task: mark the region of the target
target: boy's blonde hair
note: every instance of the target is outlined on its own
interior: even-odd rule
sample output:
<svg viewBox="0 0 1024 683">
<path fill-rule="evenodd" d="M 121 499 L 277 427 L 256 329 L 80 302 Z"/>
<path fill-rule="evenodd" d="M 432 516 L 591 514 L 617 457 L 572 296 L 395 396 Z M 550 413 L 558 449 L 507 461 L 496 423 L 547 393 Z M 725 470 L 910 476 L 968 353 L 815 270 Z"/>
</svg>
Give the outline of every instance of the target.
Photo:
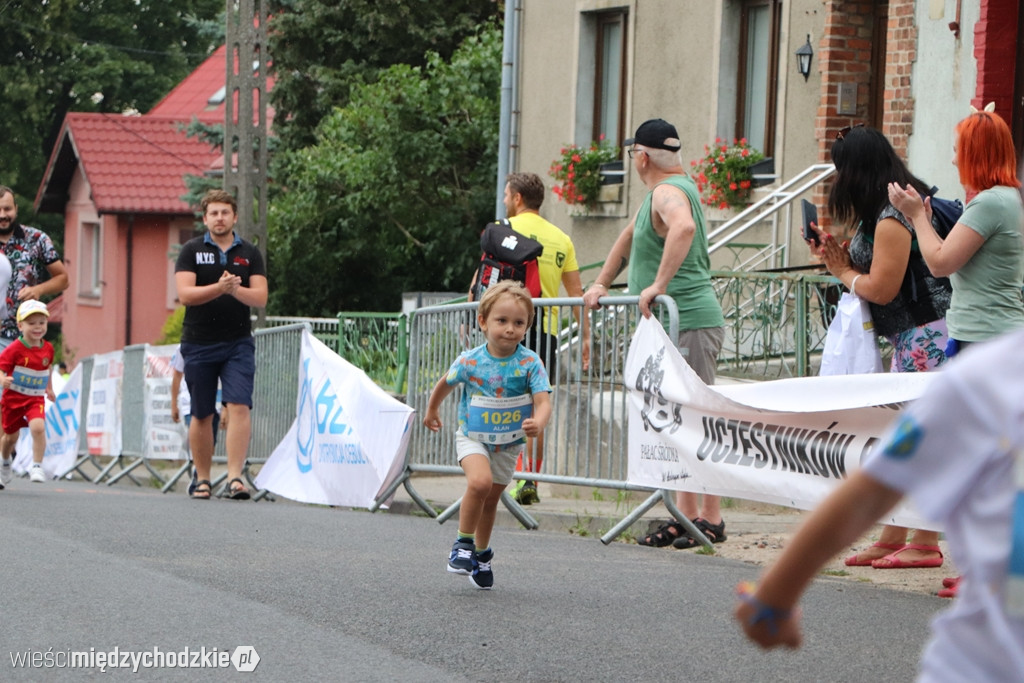
<svg viewBox="0 0 1024 683">
<path fill-rule="evenodd" d="M 491 310 L 499 298 L 506 295 L 525 304 L 528 312 L 528 327 L 532 326 L 535 313 L 530 293 L 520 282 L 512 280 L 504 280 L 490 287 L 486 290 L 479 303 L 478 314 L 486 320 Z"/>
</svg>

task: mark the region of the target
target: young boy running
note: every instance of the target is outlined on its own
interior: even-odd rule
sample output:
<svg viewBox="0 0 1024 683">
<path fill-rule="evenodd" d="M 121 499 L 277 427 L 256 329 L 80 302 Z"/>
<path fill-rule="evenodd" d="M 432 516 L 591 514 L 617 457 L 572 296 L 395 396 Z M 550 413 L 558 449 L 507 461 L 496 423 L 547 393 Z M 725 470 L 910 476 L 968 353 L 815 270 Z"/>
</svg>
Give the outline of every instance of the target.
<svg viewBox="0 0 1024 683">
<path fill-rule="evenodd" d="M 44 397 L 55 400 L 51 379 L 54 350 L 51 344 L 43 339 L 48 328 L 48 308 L 38 300 L 28 300 L 20 304 L 15 317 L 21 336 L 0 353 L 0 384 L 4 389 L 0 403 L 3 435 L 0 439 L 0 490 L 11 480 L 12 453 L 16 445 L 21 427 L 28 426 L 33 440 L 33 463 L 29 470 L 30 482 L 43 483 L 46 478 L 42 465 L 46 446 Z"/>
<path fill-rule="evenodd" d="M 487 342 L 461 354 L 431 392 L 423 423 L 429 429 L 437 433 L 442 427 L 438 408 L 459 383 L 464 386 L 459 405 L 456 444 L 459 461 L 466 475 L 467 487 L 460 508 L 458 536 L 450 552 L 447 571 L 468 576 L 476 588 L 489 589 L 493 586 L 492 558 L 494 554 L 489 545 L 498 503 L 502 493 L 511 480 L 516 462 L 527 436 L 536 437 L 541 434 L 551 415 L 549 379 L 538 355 L 520 345 L 533 322 L 534 310 L 529 292 L 516 282 L 504 281 L 488 289 L 480 301 L 477 320 Z"/>
</svg>

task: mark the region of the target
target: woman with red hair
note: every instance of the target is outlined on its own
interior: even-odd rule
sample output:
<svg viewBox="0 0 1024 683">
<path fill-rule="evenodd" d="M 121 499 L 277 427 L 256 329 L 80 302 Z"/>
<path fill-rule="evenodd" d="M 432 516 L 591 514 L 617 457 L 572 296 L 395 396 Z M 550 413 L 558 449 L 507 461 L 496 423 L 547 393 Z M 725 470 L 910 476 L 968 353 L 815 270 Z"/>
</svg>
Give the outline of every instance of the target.
<svg viewBox="0 0 1024 683">
<path fill-rule="evenodd" d="M 935 232 L 929 219 L 930 199 L 923 200 L 913 188 L 890 183 L 888 189 L 890 201 L 913 222 L 923 258 L 934 276 L 949 276 L 953 291 L 946 317 L 949 339 L 946 354 L 951 357 L 969 344 L 986 341 L 1024 325 L 1024 237 L 1024 211 L 1016 169 L 1017 165 L 1012 135 L 1005 121 L 993 112 L 994 107 L 990 105 L 983 111 L 976 111 L 957 124 L 954 163 L 958 168 L 961 183 L 971 198 L 959 220 L 944 239 Z M 938 593 L 943 597 L 955 597 L 961 577 L 944 579 L 945 589 Z"/>
<path fill-rule="evenodd" d="M 1002 118 L 987 108 L 963 119 L 956 127 L 955 160 L 961 182 L 968 194 L 977 193 L 968 203 L 960 219 L 943 240 L 935 231 L 929 219 L 931 200 L 922 201 L 920 195 L 911 187 L 904 188 L 892 182 L 888 188 L 890 201 L 913 222 L 923 258 L 934 276 L 950 278 L 953 292 L 946 318 L 952 348 L 946 350 L 949 356 L 968 344 L 985 341 L 1024 325 L 1024 237 L 1024 211 L 1016 169 L 1017 164 L 1011 132 Z"/>
</svg>

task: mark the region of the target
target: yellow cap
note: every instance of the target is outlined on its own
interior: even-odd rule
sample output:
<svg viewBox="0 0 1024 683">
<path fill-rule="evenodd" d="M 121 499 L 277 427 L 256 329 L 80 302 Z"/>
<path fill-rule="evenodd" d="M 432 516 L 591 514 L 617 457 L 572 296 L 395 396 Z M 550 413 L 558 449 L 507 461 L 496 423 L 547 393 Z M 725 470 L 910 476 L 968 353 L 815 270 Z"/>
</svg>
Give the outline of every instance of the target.
<svg viewBox="0 0 1024 683">
<path fill-rule="evenodd" d="M 49 313 L 47 305 L 37 300 L 25 300 L 18 308 L 16 318 L 17 322 L 21 322 L 33 314 L 40 313 L 49 318 Z"/>
</svg>

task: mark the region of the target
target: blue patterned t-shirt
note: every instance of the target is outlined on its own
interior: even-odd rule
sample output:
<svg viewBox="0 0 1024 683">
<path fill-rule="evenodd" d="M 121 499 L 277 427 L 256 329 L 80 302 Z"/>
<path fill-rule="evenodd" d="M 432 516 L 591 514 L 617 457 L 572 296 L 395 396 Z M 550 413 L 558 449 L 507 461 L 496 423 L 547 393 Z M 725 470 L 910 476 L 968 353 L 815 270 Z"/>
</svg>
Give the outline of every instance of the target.
<svg viewBox="0 0 1024 683">
<path fill-rule="evenodd" d="M 470 411 L 474 397 L 483 397 L 495 399 L 508 399 L 543 392 L 550 392 L 551 388 L 546 371 L 538 355 L 520 344 L 513 354 L 505 358 L 497 358 L 488 353 L 486 343 L 460 354 L 452 364 L 446 377 L 448 385 L 463 384 L 463 389 L 458 408 L 459 433 L 469 437 Z M 524 438 L 500 444 L 506 446 L 524 442 Z"/>
</svg>

